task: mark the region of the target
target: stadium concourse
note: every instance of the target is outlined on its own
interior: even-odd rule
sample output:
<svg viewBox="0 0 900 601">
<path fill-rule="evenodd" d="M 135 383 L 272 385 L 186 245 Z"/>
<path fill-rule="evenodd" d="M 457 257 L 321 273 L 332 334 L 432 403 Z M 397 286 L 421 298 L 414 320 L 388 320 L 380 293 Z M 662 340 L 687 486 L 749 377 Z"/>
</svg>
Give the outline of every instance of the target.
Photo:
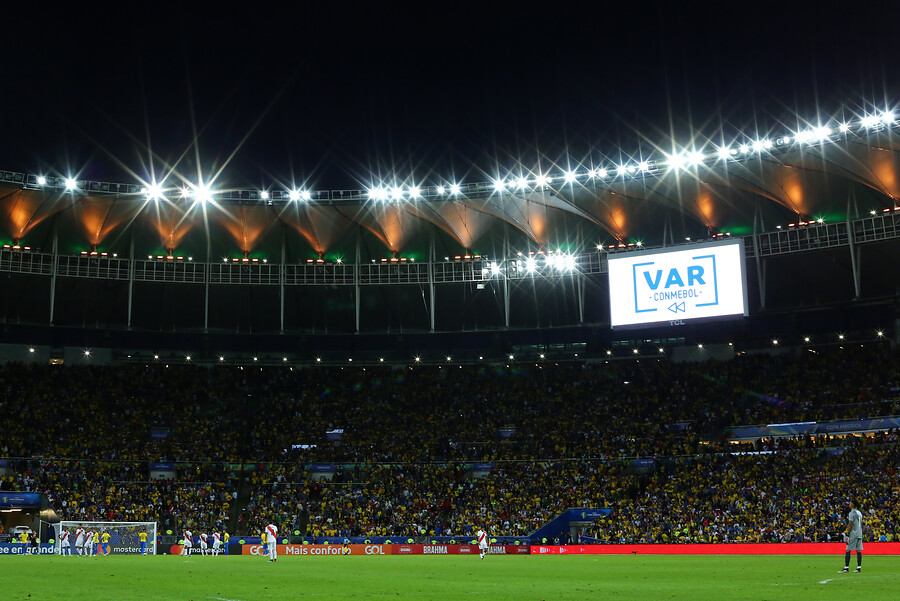
<svg viewBox="0 0 900 601">
<path fill-rule="evenodd" d="M 233 534 L 257 534 L 271 520 L 280 530 L 316 540 L 326 537 L 472 537 L 472 528 L 484 526 L 492 537 L 523 538 L 570 507 L 610 508 L 611 514 L 583 530 L 582 538 L 610 542 L 828 541 L 844 529 L 845 502 L 853 496 L 866 515 L 867 540 L 898 540 L 898 430 L 729 442 L 730 433 L 740 425 L 870 418 L 900 414 L 900 355 L 886 342 L 777 355 L 742 355 L 728 361 L 677 364 L 667 360 L 407 368 L 250 369 L 152 365 L 66 367 L 11 364 L 0 367 L 2 490 L 44 492 L 61 520 L 159 521 L 159 532 L 227 530 Z M 150 475 L 162 463 L 173 470 L 160 480 Z"/>
</svg>

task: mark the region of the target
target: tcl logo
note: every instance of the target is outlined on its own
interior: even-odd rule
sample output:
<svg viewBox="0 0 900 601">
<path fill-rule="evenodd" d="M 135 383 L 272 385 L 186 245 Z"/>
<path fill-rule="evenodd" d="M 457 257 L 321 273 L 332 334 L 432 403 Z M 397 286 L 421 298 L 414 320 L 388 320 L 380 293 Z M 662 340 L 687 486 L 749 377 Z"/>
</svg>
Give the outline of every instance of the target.
<svg viewBox="0 0 900 601">
<path fill-rule="evenodd" d="M 364 550 L 366 555 L 385 555 L 383 548 L 381 546 L 367 545 Z"/>
</svg>

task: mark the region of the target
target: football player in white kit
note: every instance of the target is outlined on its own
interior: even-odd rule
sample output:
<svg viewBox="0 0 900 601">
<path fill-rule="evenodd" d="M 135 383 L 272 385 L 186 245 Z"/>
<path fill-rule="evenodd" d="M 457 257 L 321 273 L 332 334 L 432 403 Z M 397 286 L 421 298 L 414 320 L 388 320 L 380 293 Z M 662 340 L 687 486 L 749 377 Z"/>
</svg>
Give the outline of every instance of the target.
<svg viewBox="0 0 900 601">
<path fill-rule="evenodd" d="M 85 532 L 83 528 L 79 527 L 76 532 L 76 553 L 80 556 L 84 555 Z"/>
<path fill-rule="evenodd" d="M 191 553 L 193 545 L 192 534 L 189 530 L 184 530 L 183 535 L 183 543 L 182 556 L 189 556 Z"/>
<path fill-rule="evenodd" d="M 213 537 L 212 556 L 218 556 L 221 545 L 221 534 L 217 531 L 213 531 Z"/>
<path fill-rule="evenodd" d="M 488 548 L 488 542 L 486 532 L 482 529 L 477 530 L 477 543 L 479 548 L 481 559 L 484 559 L 486 553 Z"/>
<path fill-rule="evenodd" d="M 277 528 L 274 524 L 270 524 L 265 527 L 267 546 L 268 544 L 268 554 L 270 562 L 277 562 Z"/>
<path fill-rule="evenodd" d="M 201 555 L 207 555 L 208 547 L 208 534 L 205 532 L 201 532 L 199 536 Z"/>
<path fill-rule="evenodd" d="M 71 555 L 71 550 L 68 531 L 63 528 L 61 528 L 58 536 L 56 545 L 57 547 L 56 551 L 60 556 L 68 554 Z"/>
</svg>

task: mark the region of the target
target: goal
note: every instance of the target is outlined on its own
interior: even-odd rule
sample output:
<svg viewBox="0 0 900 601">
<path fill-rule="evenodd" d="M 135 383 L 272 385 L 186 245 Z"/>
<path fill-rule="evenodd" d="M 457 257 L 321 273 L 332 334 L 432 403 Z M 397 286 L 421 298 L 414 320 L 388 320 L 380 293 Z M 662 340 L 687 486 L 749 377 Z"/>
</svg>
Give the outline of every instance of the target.
<svg viewBox="0 0 900 601">
<path fill-rule="evenodd" d="M 77 555 L 78 551 L 76 547 L 76 533 L 80 529 L 94 533 L 96 540 L 104 533 L 109 533 L 109 553 L 113 555 L 121 555 L 128 554 L 137 555 L 141 554 L 140 533 L 146 533 L 146 555 L 156 555 L 157 522 L 68 521 L 61 521 L 53 527 L 58 551 L 60 539 L 59 535 L 63 528 L 69 533 L 68 539 L 72 555 Z"/>
</svg>

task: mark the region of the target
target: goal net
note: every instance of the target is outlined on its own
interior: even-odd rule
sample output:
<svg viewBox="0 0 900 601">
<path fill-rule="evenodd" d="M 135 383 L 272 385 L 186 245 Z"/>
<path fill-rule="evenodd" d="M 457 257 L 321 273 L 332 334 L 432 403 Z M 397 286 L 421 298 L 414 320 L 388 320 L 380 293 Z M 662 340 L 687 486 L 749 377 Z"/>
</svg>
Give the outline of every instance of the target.
<svg viewBox="0 0 900 601">
<path fill-rule="evenodd" d="M 141 543 L 141 533 L 146 534 L 146 555 L 156 554 L 157 522 L 121 522 L 89 521 L 62 521 L 54 525 L 55 535 L 56 551 L 64 554 L 79 555 L 77 546 L 79 529 L 85 531 L 82 540 L 86 548 L 89 534 L 93 534 L 93 541 L 95 545 L 102 542 L 103 534 L 109 534 L 108 545 L 110 555 L 142 554 Z M 64 544 L 60 535 L 64 530 L 68 533 L 67 540 Z M 93 554 L 97 555 L 101 551 L 95 546 Z"/>
</svg>

